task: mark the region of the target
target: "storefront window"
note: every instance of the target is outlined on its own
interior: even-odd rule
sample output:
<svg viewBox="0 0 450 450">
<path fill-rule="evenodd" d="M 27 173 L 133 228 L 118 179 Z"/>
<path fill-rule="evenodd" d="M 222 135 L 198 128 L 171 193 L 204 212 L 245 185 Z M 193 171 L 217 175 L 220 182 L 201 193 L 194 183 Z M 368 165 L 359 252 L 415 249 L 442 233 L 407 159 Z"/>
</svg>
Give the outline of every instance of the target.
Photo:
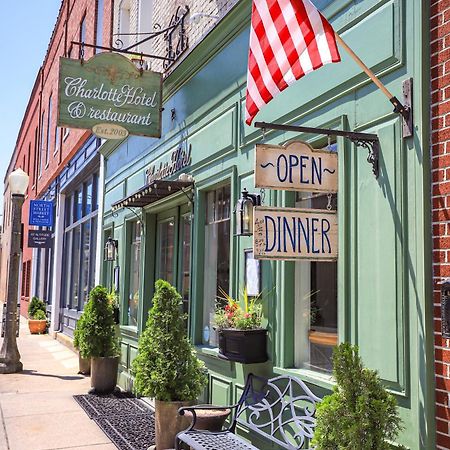
<svg viewBox="0 0 450 450">
<path fill-rule="evenodd" d="M 95 255 L 97 220 L 97 208 L 94 200 L 97 188 L 97 178 L 94 174 L 86 182 L 80 185 L 70 194 L 66 194 L 64 245 L 64 254 L 68 256 L 64 257 L 63 278 L 63 305 L 67 308 L 81 311 L 88 300 L 90 291 L 94 285 L 95 271 Z"/>
<path fill-rule="evenodd" d="M 159 271 L 158 278 L 165 280 L 172 284 L 174 283 L 173 270 L 174 246 L 174 233 L 175 221 L 172 217 L 171 219 L 158 224 L 158 230 L 160 246 L 159 253 Z"/>
<path fill-rule="evenodd" d="M 230 252 L 230 201 L 231 192 L 230 185 L 228 185 L 207 193 L 205 236 L 204 299 L 203 320 L 203 343 L 215 346 L 217 345 L 217 339 L 213 329 L 213 318 L 217 297 L 220 296 L 219 291 L 219 287 L 229 292 Z"/>
<path fill-rule="evenodd" d="M 190 277 L 190 253 L 191 247 L 190 243 L 191 237 L 191 218 L 189 214 L 182 217 L 182 253 L 183 257 L 182 262 L 182 288 L 183 310 L 184 314 L 189 312 Z"/>
<path fill-rule="evenodd" d="M 337 342 L 337 262 L 296 262 L 295 274 L 295 366 L 325 372 L 332 372 L 332 351 Z M 298 193 L 296 207 L 319 209 L 326 209 L 328 202 L 328 194 L 317 197 L 311 196 L 311 193 Z M 330 206 L 335 211 L 337 204 L 337 198 L 334 194 L 330 199 Z"/>
<path fill-rule="evenodd" d="M 128 305 L 128 325 L 137 326 L 140 284 L 141 256 L 141 226 L 140 222 L 134 222 L 130 225 L 131 230 L 130 271 Z"/>
</svg>

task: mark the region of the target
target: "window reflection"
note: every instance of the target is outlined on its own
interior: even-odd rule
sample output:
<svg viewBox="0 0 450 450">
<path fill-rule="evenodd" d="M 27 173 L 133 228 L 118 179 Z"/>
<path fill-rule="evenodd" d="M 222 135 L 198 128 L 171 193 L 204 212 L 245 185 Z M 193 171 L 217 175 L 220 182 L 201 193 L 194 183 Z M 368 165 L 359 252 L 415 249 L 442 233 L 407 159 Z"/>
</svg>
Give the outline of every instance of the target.
<svg viewBox="0 0 450 450">
<path fill-rule="evenodd" d="M 128 325 L 137 326 L 139 300 L 140 272 L 141 250 L 141 226 L 140 222 L 133 222 L 131 225 L 130 274 L 129 284 L 128 307 Z"/>
</svg>

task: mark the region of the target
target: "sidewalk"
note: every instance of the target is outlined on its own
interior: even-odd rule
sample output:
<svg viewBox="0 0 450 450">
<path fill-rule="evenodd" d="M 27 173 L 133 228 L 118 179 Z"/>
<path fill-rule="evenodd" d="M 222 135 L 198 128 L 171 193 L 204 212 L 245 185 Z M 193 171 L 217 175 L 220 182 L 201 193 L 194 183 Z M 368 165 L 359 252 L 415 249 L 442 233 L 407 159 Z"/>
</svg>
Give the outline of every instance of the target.
<svg viewBox="0 0 450 450">
<path fill-rule="evenodd" d="M 112 450 L 117 449 L 98 427 L 86 414 L 73 399 L 71 395 L 87 393 L 90 387 L 90 378 L 78 374 L 78 356 L 63 345 L 47 335 L 30 335 L 26 319 L 21 318 L 20 336 L 18 344 L 24 369 L 22 373 L 6 375 L 0 373 L 0 450 L 53 450 L 60 449 L 83 450 Z"/>
</svg>

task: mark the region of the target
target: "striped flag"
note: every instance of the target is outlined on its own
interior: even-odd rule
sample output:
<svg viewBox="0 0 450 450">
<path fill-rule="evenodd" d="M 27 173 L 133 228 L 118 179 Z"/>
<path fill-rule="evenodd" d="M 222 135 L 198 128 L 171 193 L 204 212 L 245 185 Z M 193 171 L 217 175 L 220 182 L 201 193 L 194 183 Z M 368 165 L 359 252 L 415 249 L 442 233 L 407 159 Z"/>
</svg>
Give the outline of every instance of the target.
<svg viewBox="0 0 450 450">
<path fill-rule="evenodd" d="M 249 126 L 253 119 L 261 108 L 279 93 L 306 74 L 328 63 L 341 61 L 336 42 L 334 31 L 329 23 L 309 0 L 253 0 L 247 80 L 246 105 L 246 122 Z"/>
</svg>

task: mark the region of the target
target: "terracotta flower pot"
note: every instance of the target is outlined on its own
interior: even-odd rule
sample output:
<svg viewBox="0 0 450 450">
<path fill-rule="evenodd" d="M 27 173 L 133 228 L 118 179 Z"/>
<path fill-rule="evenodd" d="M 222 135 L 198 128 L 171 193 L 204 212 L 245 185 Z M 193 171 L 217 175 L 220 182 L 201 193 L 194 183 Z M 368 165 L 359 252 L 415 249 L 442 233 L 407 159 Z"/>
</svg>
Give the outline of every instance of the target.
<svg viewBox="0 0 450 450">
<path fill-rule="evenodd" d="M 207 409 L 205 410 L 196 410 L 196 418 L 195 429 L 200 430 L 207 430 L 213 432 L 217 432 L 222 430 L 224 424 L 226 419 L 232 410 L 228 409 L 224 410 L 218 409 Z M 192 421 L 193 415 L 191 411 L 186 411 L 184 415 Z"/>
<path fill-rule="evenodd" d="M 156 444 L 156 450 L 174 449 L 175 445 L 175 438 L 178 433 L 188 428 L 191 420 L 185 416 L 180 416 L 178 413 L 178 409 L 184 406 L 189 406 L 193 405 L 193 402 L 171 402 L 155 400 L 155 422 Z"/>
<path fill-rule="evenodd" d="M 39 320 L 29 319 L 28 322 L 29 330 L 31 334 L 43 334 L 46 332 L 47 324 L 47 320 Z"/>
</svg>

